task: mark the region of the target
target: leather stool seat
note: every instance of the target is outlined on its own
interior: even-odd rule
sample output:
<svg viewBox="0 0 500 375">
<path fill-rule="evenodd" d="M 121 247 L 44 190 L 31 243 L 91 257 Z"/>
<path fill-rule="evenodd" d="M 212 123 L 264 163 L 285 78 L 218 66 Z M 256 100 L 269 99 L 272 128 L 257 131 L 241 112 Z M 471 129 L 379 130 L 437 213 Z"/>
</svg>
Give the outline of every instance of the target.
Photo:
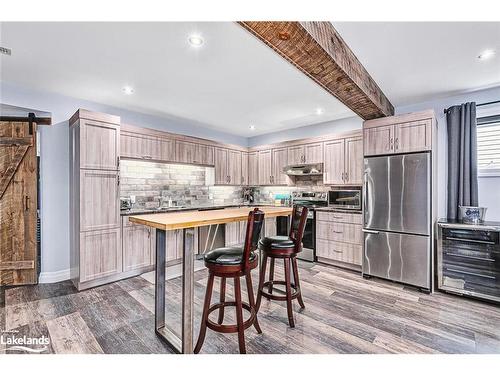
<svg viewBox="0 0 500 375">
<path fill-rule="evenodd" d="M 237 265 L 243 263 L 243 254 L 244 250 L 243 247 L 234 246 L 232 247 L 228 247 L 218 248 L 210 251 L 205 254 L 204 259 L 205 262 L 213 264 L 226 265 Z M 254 252 L 250 252 L 249 259 L 250 263 L 255 260 L 256 256 Z"/>
<path fill-rule="evenodd" d="M 288 236 L 269 236 L 271 237 L 266 237 L 260 240 L 259 242 L 259 246 L 264 250 L 271 248 L 276 248 L 280 249 L 285 248 L 291 248 L 295 247 L 295 243 L 293 239 Z"/>
</svg>

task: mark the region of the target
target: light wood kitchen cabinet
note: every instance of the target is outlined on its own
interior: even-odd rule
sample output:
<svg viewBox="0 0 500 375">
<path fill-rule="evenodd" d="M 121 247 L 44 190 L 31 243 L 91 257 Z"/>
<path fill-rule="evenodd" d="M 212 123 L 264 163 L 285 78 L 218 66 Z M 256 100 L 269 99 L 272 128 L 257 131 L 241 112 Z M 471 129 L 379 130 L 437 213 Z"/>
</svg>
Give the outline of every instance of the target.
<svg viewBox="0 0 500 375">
<path fill-rule="evenodd" d="M 70 277 L 77 288 L 81 290 L 114 280 L 119 277 L 122 270 L 121 228 L 119 198 L 120 121 L 120 117 L 79 109 L 70 120 L 69 142 L 70 146 Z"/>
<path fill-rule="evenodd" d="M 145 160 L 150 160 L 171 162 L 175 160 L 175 140 L 167 138 L 145 135 L 129 132 L 122 132 L 120 136 L 120 156 L 127 158 L 131 158 Z"/>
<path fill-rule="evenodd" d="M 80 231 L 86 231 L 113 228 L 120 226 L 119 187 L 119 171 L 108 171 L 80 169 L 80 199 L 79 203 L 80 219 Z"/>
<path fill-rule="evenodd" d="M 118 168 L 120 153 L 120 130 L 119 125 L 85 119 L 80 120 L 79 146 L 80 168 L 88 169 L 111 170 L 117 170 Z"/>
<path fill-rule="evenodd" d="M 272 185 L 272 154 L 271 150 L 264 150 L 258 152 L 258 165 L 259 185 Z"/>
<path fill-rule="evenodd" d="M 241 185 L 248 185 L 249 183 L 249 172 L 248 167 L 249 169 L 249 154 L 246 152 L 242 152 L 241 155 Z"/>
<path fill-rule="evenodd" d="M 117 275 L 122 272 L 122 253 L 120 237 L 120 227 L 117 228 L 93 231 L 81 232 L 80 237 L 79 249 L 80 253 L 79 260 L 78 275 L 79 283 L 83 283 Z"/>
<path fill-rule="evenodd" d="M 272 185 L 288 185 L 288 176 L 282 170 L 287 166 L 288 162 L 287 153 L 287 148 L 277 148 L 272 150 Z"/>
<path fill-rule="evenodd" d="M 264 227 L 264 236 L 268 237 L 277 235 L 277 223 L 276 218 L 265 218 Z"/>
<path fill-rule="evenodd" d="M 351 138 L 345 138 L 345 158 L 344 160 L 345 176 L 344 183 L 350 185 L 361 185 L 363 181 L 363 141 L 362 137 L 355 137 Z"/>
<path fill-rule="evenodd" d="M 394 152 L 399 153 L 414 152 L 431 150 L 432 144 L 432 121 L 430 119 L 426 120 L 409 122 L 395 125 L 394 134 Z"/>
<path fill-rule="evenodd" d="M 324 262 L 356 270 L 361 270 L 362 252 L 363 237 L 362 232 L 362 214 L 319 211 L 316 214 L 316 254 L 319 262 Z"/>
<path fill-rule="evenodd" d="M 226 185 L 229 183 L 228 160 L 228 150 L 221 148 L 215 148 L 215 185 Z"/>
<path fill-rule="evenodd" d="M 323 143 L 319 142 L 315 143 L 294 146 L 288 147 L 288 164 L 291 165 L 310 164 L 323 162 Z"/>
<path fill-rule="evenodd" d="M 288 160 L 290 165 L 295 165 L 304 164 L 305 162 L 305 146 L 303 145 L 298 145 L 296 146 L 288 147 Z"/>
<path fill-rule="evenodd" d="M 344 159 L 345 155 L 344 146 L 344 139 L 339 139 L 330 141 L 324 143 L 324 184 L 340 185 L 344 183 Z"/>
<path fill-rule="evenodd" d="M 241 151 L 233 150 L 228 150 L 228 157 L 227 161 L 228 165 L 227 167 L 228 173 L 228 185 L 242 185 L 242 155 Z"/>
<path fill-rule="evenodd" d="M 383 126 L 365 129 L 363 133 L 364 143 L 364 155 L 376 155 L 392 153 L 393 151 L 393 146 L 392 142 L 393 138 L 394 127 L 391 125 L 389 126 Z"/>
<path fill-rule="evenodd" d="M 225 226 L 225 246 L 235 246 L 241 244 L 240 237 L 240 222 L 235 222 L 231 223 L 226 223 Z"/>
<path fill-rule="evenodd" d="M 140 269 L 144 269 L 152 265 L 152 255 L 153 245 L 152 228 L 136 224 L 128 223 L 128 218 L 124 216 L 124 223 L 122 232 L 123 270 L 125 272 Z"/>
<path fill-rule="evenodd" d="M 277 148 L 275 149 L 259 151 L 258 156 L 259 185 L 269 186 L 270 185 L 287 185 L 288 181 L 288 176 L 283 172 L 283 168 L 287 165 L 288 158 L 287 155 L 287 148 Z"/>
<path fill-rule="evenodd" d="M 175 146 L 175 161 L 182 163 L 204 165 L 214 165 L 214 149 L 212 146 L 196 143 L 184 141 L 177 140 Z"/>
<path fill-rule="evenodd" d="M 362 185 L 363 155 L 363 146 L 362 137 L 349 137 L 351 138 L 339 139 L 325 142 L 324 147 L 324 183 L 335 185 Z"/>
<path fill-rule="evenodd" d="M 248 185 L 259 185 L 259 153 L 257 152 L 252 152 L 248 153 Z"/>
<path fill-rule="evenodd" d="M 429 112 L 417 113 L 395 116 L 373 120 L 365 121 L 363 133 L 364 135 L 364 156 L 377 155 L 413 152 L 428 151 L 432 149 L 432 132 L 433 114 Z"/>
<path fill-rule="evenodd" d="M 242 185 L 242 155 L 241 151 L 222 148 L 215 148 L 215 185 Z"/>
</svg>

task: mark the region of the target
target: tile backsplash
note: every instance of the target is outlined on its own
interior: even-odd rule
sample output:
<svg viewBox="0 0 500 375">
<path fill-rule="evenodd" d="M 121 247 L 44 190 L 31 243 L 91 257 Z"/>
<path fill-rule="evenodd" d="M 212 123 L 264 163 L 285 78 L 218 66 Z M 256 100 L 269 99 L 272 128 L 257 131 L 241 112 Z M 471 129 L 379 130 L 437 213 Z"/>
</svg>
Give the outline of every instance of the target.
<svg viewBox="0 0 500 375">
<path fill-rule="evenodd" d="M 121 179 L 121 197 L 135 196 L 134 208 L 157 208 L 162 204 L 167 205 L 170 198 L 175 205 L 186 205 L 233 204 L 242 202 L 242 193 L 240 187 L 226 186 L 213 186 L 214 176 L 214 168 L 208 167 L 189 165 L 159 163 L 144 161 L 122 160 L 120 169 Z"/>
<path fill-rule="evenodd" d="M 214 168 L 192 165 L 159 163 L 147 161 L 125 160 L 120 162 L 121 186 L 121 197 L 135 196 L 135 203 L 132 208 L 157 208 L 162 204 L 166 206 L 170 198 L 174 205 L 211 205 L 238 204 L 243 203 L 242 188 L 235 186 L 214 186 Z M 260 203 L 274 203 L 274 196 L 278 194 L 289 194 L 293 191 L 327 191 L 328 187 L 323 185 L 322 178 L 297 178 L 295 182 L 296 186 L 262 186 L 254 187 L 254 201 Z"/>
</svg>

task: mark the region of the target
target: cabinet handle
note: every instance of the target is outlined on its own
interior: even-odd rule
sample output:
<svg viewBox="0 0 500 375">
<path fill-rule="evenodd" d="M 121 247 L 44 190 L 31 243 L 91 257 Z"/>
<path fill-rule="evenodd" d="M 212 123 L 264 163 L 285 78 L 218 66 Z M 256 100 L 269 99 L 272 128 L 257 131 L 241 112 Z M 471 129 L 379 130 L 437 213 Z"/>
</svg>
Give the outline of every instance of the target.
<svg viewBox="0 0 500 375">
<path fill-rule="evenodd" d="M 228 182 L 231 183 L 231 176 L 228 176 Z"/>
<path fill-rule="evenodd" d="M 346 171 L 345 174 L 345 182 L 348 182 L 349 181 L 348 177 L 348 173 Z"/>
<path fill-rule="evenodd" d="M 117 178 L 117 185 L 120 186 L 120 175 L 118 175 Z"/>
<path fill-rule="evenodd" d="M 392 136 L 390 139 L 390 150 L 393 150 L 394 148 L 394 140 Z"/>
<path fill-rule="evenodd" d="M 337 253 L 344 253 L 342 252 L 344 251 L 340 250 L 341 251 L 333 249 L 334 252 Z"/>
<path fill-rule="evenodd" d="M 342 234 L 344 232 L 340 231 L 331 231 L 334 233 L 338 234 Z"/>
<path fill-rule="evenodd" d="M 396 138 L 395 141 L 395 149 L 398 150 L 399 144 L 399 138 Z"/>
</svg>

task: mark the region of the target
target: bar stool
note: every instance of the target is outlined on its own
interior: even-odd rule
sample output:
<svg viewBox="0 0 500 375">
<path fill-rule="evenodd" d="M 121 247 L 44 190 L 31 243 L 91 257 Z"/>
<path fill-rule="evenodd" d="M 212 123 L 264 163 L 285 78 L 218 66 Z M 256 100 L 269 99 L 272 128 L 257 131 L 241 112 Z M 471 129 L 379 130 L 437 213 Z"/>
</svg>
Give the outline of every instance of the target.
<svg viewBox="0 0 500 375">
<path fill-rule="evenodd" d="M 241 354 L 246 353 L 244 334 L 244 330 L 253 325 L 259 334 L 262 332 L 257 319 L 251 276 L 251 270 L 258 266 L 258 256 L 254 252 L 257 248 L 259 238 L 264 220 L 264 213 L 257 208 L 249 213 L 245 241 L 243 247 L 229 247 L 214 249 L 204 255 L 205 266 L 209 269 L 209 275 L 204 303 L 200 330 L 194 353 L 199 353 L 204 341 L 207 328 L 223 333 L 238 333 L 239 350 Z M 224 311 L 225 306 L 236 306 L 236 325 L 223 325 Z M 214 281 L 216 276 L 221 278 L 220 295 L 220 302 L 210 306 Z M 235 301 L 225 301 L 226 278 L 234 278 Z M 245 276 L 249 299 L 249 303 L 242 302 L 240 280 L 240 276 Z M 217 323 L 209 319 L 210 312 L 219 311 Z M 243 322 L 243 309 L 250 311 L 250 317 Z"/>
<path fill-rule="evenodd" d="M 259 249 L 263 254 L 259 279 L 256 307 L 257 313 L 260 307 L 262 296 L 271 300 L 286 301 L 289 324 L 291 328 L 295 327 L 292 306 L 292 300 L 297 299 L 301 307 L 305 308 L 302 298 L 300 286 L 296 255 L 302 251 L 302 240 L 306 223 L 308 211 L 307 207 L 294 206 L 291 221 L 289 236 L 276 236 L 266 237 L 259 241 Z M 274 280 L 274 267 L 275 259 L 284 259 L 284 266 L 285 280 Z M 285 285 L 285 295 L 280 295 L 272 294 L 274 285 Z M 270 258 L 270 263 L 269 280 L 265 282 L 265 276 L 268 258 Z M 290 263 L 293 271 L 294 283 L 292 284 L 290 278 Z M 268 288 L 267 292 L 263 289 Z M 292 294 L 292 287 L 294 291 Z"/>
</svg>

